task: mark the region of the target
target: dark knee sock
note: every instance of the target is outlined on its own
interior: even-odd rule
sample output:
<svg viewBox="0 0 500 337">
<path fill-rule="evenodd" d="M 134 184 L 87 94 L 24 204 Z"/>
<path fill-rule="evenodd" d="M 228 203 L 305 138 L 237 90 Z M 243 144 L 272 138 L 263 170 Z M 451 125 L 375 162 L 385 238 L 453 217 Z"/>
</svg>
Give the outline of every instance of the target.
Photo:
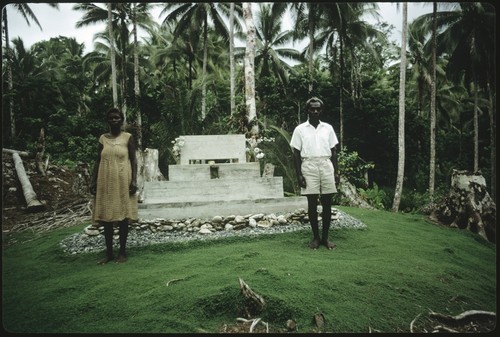
<svg viewBox="0 0 500 337">
<path fill-rule="evenodd" d="M 113 256 L 113 224 L 111 223 L 108 223 L 104 224 L 104 231 L 106 250 L 106 254 L 108 258 L 112 258 Z"/>
<path fill-rule="evenodd" d="M 319 239 L 319 228 L 318 224 L 317 199 L 317 195 L 309 195 L 307 196 L 308 200 L 308 214 L 309 220 L 313 234 L 314 239 Z"/>
<path fill-rule="evenodd" d="M 326 242 L 328 239 L 328 235 L 330 227 L 331 221 L 331 211 L 332 199 L 332 195 L 328 194 L 326 195 L 322 195 L 321 197 L 322 211 L 322 240 Z"/>
<path fill-rule="evenodd" d="M 119 223 L 119 241 L 120 245 L 119 254 L 121 255 L 125 255 L 127 238 L 129 229 L 127 220 Z"/>
</svg>

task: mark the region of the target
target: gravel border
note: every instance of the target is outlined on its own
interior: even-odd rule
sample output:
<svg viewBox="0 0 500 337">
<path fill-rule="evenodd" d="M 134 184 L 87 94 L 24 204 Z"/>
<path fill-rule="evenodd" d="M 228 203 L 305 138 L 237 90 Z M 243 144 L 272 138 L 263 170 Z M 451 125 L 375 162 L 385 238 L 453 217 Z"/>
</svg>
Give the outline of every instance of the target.
<svg viewBox="0 0 500 337">
<path fill-rule="evenodd" d="M 165 243 L 175 243 L 191 241 L 217 240 L 226 238 L 248 236 L 253 237 L 261 235 L 278 234 L 303 230 L 310 230 L 310 223 L 305 223 L 286 224 L 274 225 L 268 228 L 256 227 L 252 227 L 248 226 L 244 228 L 235 230 L 221 230 L 206 234 L 193 231 L 161 231 L 153 232 L 149 230 L 140 230 L 130 229 L 127 242 L 127 247 L 137 247 Z M 90 236 L 84 233 L 76 233 L 67 237 L 60 242 L 60 246 L 66 253 L 73 254 L 97 252 L 106 250 L 103 235 Z M 365 229 L 367 226 L 359 220 L 339 210 L 335 210 L 339 219 L 332 220 L 330 230 L 351 228 L 354 229 Z M 118 235 L 114 235 L 114 245 L 119 246 Z"/>
</svg>

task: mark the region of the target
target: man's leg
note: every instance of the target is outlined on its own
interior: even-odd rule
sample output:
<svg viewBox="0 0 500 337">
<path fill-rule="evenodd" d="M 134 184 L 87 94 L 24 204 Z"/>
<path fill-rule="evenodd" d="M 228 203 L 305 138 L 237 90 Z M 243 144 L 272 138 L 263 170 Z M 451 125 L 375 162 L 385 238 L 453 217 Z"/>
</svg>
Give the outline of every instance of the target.
<svg viewBox="0 0 500 337">
<path fill-rule="evenodd" d="M 332 200 L 333 194 L 326 194 L 320 196 L 321 203 L 322 207 L 322 235 L 321 244 L 325 245 L 329 249 L 333 249 L 337 246 L 328 240 L 329 231 L 331 222 L 331 212 Z"/>
<path fill-rule="evenodd" d="M 308 215 L 312 230 L 313 234 L 313 239 L 308 246 L 313 249 L 317 249 L 320 245 L 320 241 L 318 221 L 318 214 L 317 210 L 318 202 L 318 194 L 313 194 L 311 195 L 307 195 L 308 205 Z"/>
</svg>

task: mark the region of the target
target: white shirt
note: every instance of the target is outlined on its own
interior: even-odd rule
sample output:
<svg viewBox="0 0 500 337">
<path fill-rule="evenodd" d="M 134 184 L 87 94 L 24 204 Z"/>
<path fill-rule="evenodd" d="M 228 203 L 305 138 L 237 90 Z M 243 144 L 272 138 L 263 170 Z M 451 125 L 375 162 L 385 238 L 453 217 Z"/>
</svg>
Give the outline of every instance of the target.
<svg viewBox="0 0 500 337">
<path fill-rule="evenodd" d="M 331 148 L 335 147 L 339 143 L 336 135 L 331 125 L 320 121 L 316 129 L 307 121 L 295 127 L 290 143 L 292 147 L 300 151 L 302 158 L 319 157 L 332 157 Z"/>
</svg>

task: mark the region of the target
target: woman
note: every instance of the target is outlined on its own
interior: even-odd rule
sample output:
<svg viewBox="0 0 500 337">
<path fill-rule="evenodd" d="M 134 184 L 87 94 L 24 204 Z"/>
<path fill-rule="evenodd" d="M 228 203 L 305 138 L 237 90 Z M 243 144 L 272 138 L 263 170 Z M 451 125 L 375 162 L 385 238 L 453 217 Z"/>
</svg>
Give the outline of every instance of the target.
<svg viewBox="0 0 500 337">
<path fill-rule="evenodd" d="M 119 239 L 120 247 L 117 262 L 127 262 L 126 245 L 129 222 L 137 220 L 137 186 L 136 182 L 137 170 L 136 152 L 132 135 L 122 130 L 124 119 L 123 113 L 118 108 L 110 108 L 107 113 L 107 121 L 110 129 L 109 133 L 102 134 L 99 139 L 98 155 L 91 183 L 91 193 L 95 195 L 93 217 L 93 221 L 103 224 L 106 247 L 106 257 L 97 263 L 106 264 L 114 259 L 113 250 L 113 223 L 119 223 Z"/>
</svg>

